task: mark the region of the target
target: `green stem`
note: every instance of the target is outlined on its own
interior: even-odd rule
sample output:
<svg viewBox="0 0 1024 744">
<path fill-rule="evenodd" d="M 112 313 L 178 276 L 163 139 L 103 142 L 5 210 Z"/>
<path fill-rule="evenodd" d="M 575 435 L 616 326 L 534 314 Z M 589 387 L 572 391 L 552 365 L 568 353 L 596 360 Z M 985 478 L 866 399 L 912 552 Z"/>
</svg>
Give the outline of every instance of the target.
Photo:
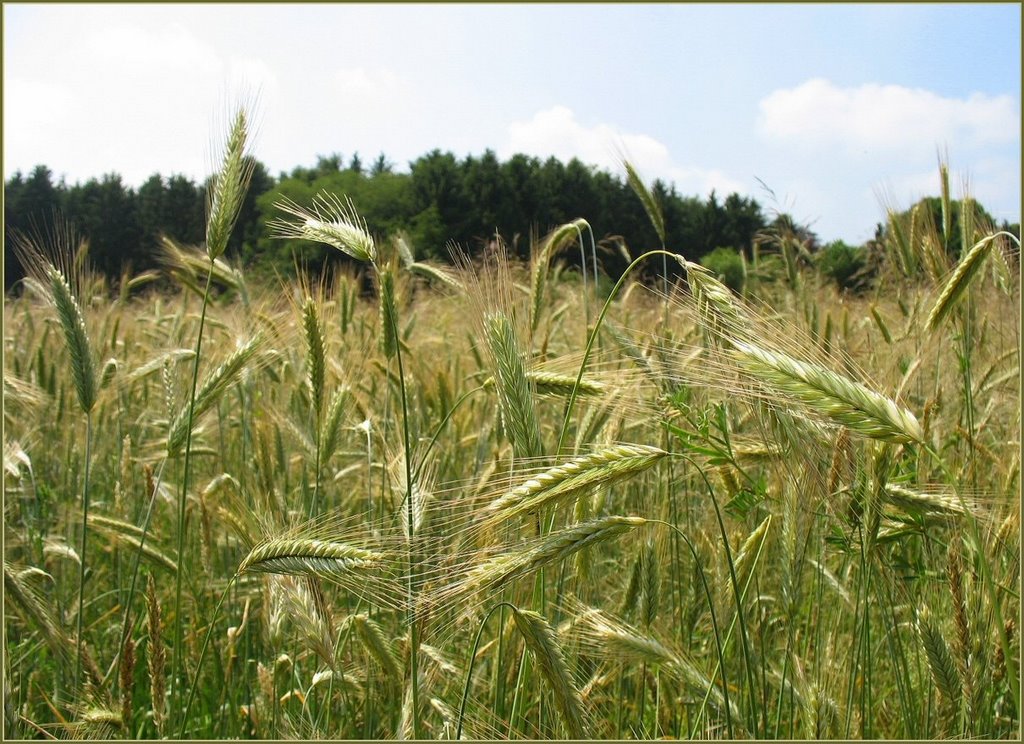
<svg viewBox="0 0 1024 744">
<path fill-rule="evenodd" d="M 468 698 L 474 664 L 482 634 L 488 620 L 496 609 L 508 607 L 514 610 L 517 609 L 511 603 L 503 601 L 492 606 L 485 615 L 479 626 L 469 658 L 467 666 L 467 672 L 462 699 L 460 706 L 455 739 L 457 741 L 461 740 L 463 727 L 465 710 Z"/>
<path fill-rule="evenodd" d="M 164 467 L 167 463 L 166 458 L 162 463 L 155 479 L 153 492 L 150 497 L 139 541 L 139 546 L 134 555 L 129 591 L 124 606 L 124 615 L 120 642 L 111 669 L 118 668 L 121 653 L 129 634 L 132 623 L 132 607 L 137 584 L 138 571 L 146 542 L 157 495 L 162 479 Z"/>
<path fill-rule="evenodd" d="M 729 700 L 729 688 L 724 660 L 724 653 L 712 596 L 700 559 L 692 543 L 680 529 L 671 523 L 660 520 L 648 520 L 653 523 L 662 525 L 670 529 L 685 542 L 691 553 L 701 581 L 708 604 L 717 651 L 719 668 L 722 675 L 722 685 L 725 708 L 727 732 L 727 738 L 734 739 L 732 724 L 731 707 Z M 691 740 L 696 735 L 696 726 L 702 716 L 698 716 L 690 735 Z"/>
<path fill-rule="evenodd" d="M 412 491 L 413 486 L 412 457 L 409 430 L 407 392 L 401 348 L 402 344 L 397 327 L 397 309 L 389 315 L 399 373 L 399 384 L 401 396 L 406 478 L 406 490 L 405 499 L 408 539 L 408 570 L 407 574 L 408 610 L 408 619 L 411 634 L 410 665 L 413 717 L 413 739 L 420 739 L 420 719 L 418 673 L 418 658 L 420 639 L 415 607 L 417 558 L 415 547 L 415 518 Z M 381 271 L 374 263 L 374 270 Z"/>
<path fill-rule="evenodd" d="M 714 491 L 710 483 L 706 481 L 718 523 L 726 555 L 740 627 L 740 635 L 743 652 L 748 688 L 748 693 L 752 705 L 756 705 L 757 698 L 750 657 L 743 604 L 743 597 L 746 587 L 743 588 L 743 594 L 738 584 L 733 559 L 720 509 Z M 756 710 L 750 720 L 752 732 L 756 732 L 757 716 Z"/>
<path fill-rule="evenodd" d="M 587 343 L 574 386 L 566 405 L 564 418 L 555 450 L 556 453 L 561 451 L 567 431 L 572 411 L 590 354 L 606 314 L 629 274 L 642 262 L 648 258 L 657 255 L 670 256 L 685 266 L 684 260 L 681 256 L 662 250 L 654 250 L 643 254 L 632 262 L 626 269 L 613 287 L 597 319 L 588 339 Z"/>
<path fill-rule="evenodd" d="M 203 334 L 214 265 L 212 258 L 208 270 L 206 286 L 204 291 L 192 373 L 189 401 L 189 411 L 184 454 L 183 473 L 178 508 L 177 572 L 176 577 L 174 614 L 175 620 L 175 631 L 172 669 L 174 688 L 174 698 L 180 702 L 181 690 L 180 679 L 183 660 L 183 619 L 181 613 L 181 602 L 182 580 L 185 564 L 184 556 L 187 491 L 191 460 L 191 444 L 196 391 Z"/>
<path fill-rule="evenodd" d="M 84 602 L 84 586 L 86 570 L 86 552 L 88 528 L 89 500 L 89 482 L 92 430 L 92 417 L 91 412 L 86 412 L 86 443 L 83 488 L 83 511 L 82 532 L 80 556 L 80 574 L 77 629 L 76 654 L 76 669 L 75 678 L 79 685 L 82 686 L 82 653 Z"/>
<path fill-rule="evenodd" d="M 237 575 L 236 573 L 229 581 L 216 606 L 214 616 L 206 635 L 197 665 L 196 670 L 184 711 L 182 715 L 182 719 L 178 734 L 178 739 L 183 739 L 188 721 L 190 712 L 198 686 L 197 682 L 212 634 L 222 606 Z"/>
</svg>

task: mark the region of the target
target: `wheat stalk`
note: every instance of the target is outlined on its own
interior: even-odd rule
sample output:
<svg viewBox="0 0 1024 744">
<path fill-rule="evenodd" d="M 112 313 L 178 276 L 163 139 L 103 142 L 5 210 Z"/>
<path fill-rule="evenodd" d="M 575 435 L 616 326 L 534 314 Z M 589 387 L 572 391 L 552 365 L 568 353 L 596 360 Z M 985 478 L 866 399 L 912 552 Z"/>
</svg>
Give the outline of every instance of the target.
<svg viewBox="0 0 1024 744">
<path fill-rule="evenodd" d="M 871 438 L 899 443 L 922 442 L 924 438 L 920 425 L 914 415 L 891 400 L 859 383 L 813 363 L 798 360 L 786 354 L 736 340 L 734 345 L 737 361 L 750 374 L 770 387 L 800 401 L 806 406 L 850 430 Z"/>
<path fill-rule="evenodd" d="M 745 539 L 734 561 L 734 571 L 739 592 L 743 592 L 754 568 L 755 559 L 761 551 L 768 534 L 768 530 L 773 517 L 769 514 Z"/>
<path fill-rule="evenodd" d="M 508 315 L 501 311 L 491 311 L 484 319 L 486 340 L 494 363 L 496 384 L 503 424 L 515 451 L 519 457 L 538 457 L 542 452 L 540 432 L 532 397 L 531 389 L 513 325 Z"/>
<path fill-rule="evenodd" d="M 549 534 L 532 547 L 515 549 L 491 557 L 471 568 L 458 582 L 439 591 L 442 601 L 454 602 L 478 591 L 494 590 L 512 581 L 533 573 L 545 566 L 563 560 L 584 549 L 614 539 L 632 529 L 647 523 L 643 518 L 622 516 L 606 516 L 569 527 Z"/>
<path fill-rule="evenodd" d="M 628 184 L 635 194 L 640 200 L 662 244 L 666 244 L 666 233 L 663 213 L 660 205 L 643 181 L 636 169 L 629 161 L 623 161 L 626 172 Z"/>
<path fill-rule="evenodd" d="M 310 386 L 317 426 L 321 420 L 323 405 L 325 378 L 325 348 L 323 323 L 318 312 L 316 301 L 311 297 L 307 297 L 302 308 L 302 321 L 306 344 L 308 381 Z"/>
<path fill-rule="evenodd" d="M 586 608 L 572 621 L 573 631 L 587 649 L 604 657 L 623 661 L 672 666 L 681 663 L 681 658 L 657 639 L 610 617 L 596 608 Z"/>
<path fill-rule="evenodd" d="M 178 454 L 186 443 L 191 425 L 212 407 L 230 386 L 243 369 L 256 355 L 262 342 L 262 336 L 258 333 L 240 344 L 232 354 L 206 377 L 196 393 L 194 405 L 191 413 L 188 407 L 181 409 L 178 414 L 171 423 L 167 441 L 168 454 Z"/>
<path fill-rule="evenodd" d="M 206 276 L 211 281 L 237 292 L 244 306 L 249 307 L 249 292 L 242 271 L 232 267 L 221 257 L 211 259 L 209 255 L 181 245 L 168 236 L 161 236 L 161 262 L 178 282 L 201 297 L 206 296 L 205 287 L 202 277 Z"/>
<path fill-rule="evenodd" d="M 343 201 L 338 197 L 327 192 L 321 192 L 314 198 L 311 209 L 305 209 L 286 197 L 276 203 L 277 208 L 295 217 L 297 221 L 279 219 L 269 222 L 275 238 L 294 238 L 327 244 L 362 262 L 375 261 L 377 254 L 376 245 L 363 219 L 358 215 L 349 197 Z"/>
<path fill-rule="evenodd" d="M 304 580 L 282 575 L 274 575 L 268 585 L 273 610 L 271 628 L 273 637 L 280 636 L 280 626 L 286 614 L 301 632 L 301 636 L 310 650 L 331 669 L 335 668 L 335 638 L 332 630 L 330 613 L 324 605 L 322 595 L 314 585 L 310 584 L 308 580 L 316 577 L 306 576 Z"/>
<path fill-rule="evenodd" d="M 519 516 L 531 513 L 545 506 L 562 500 L 599 485 L 606 485 L 629 477 L 652 467 L 669 453 L 658 448 L 644 445 L 627 444 L 611 446 L 551 468 L 534 476 L 509 492 L 494 500 L 484 508 L 482 526 L 486 527 Z"/>
<path fill-rule="evenodd" d="M 953 616 L 956 633 L 954 646 L 956 666 L 962 681 L 962 691 L 966 706 L 966 714 L 969 726 L 973 726 L 977 712 L 976 707 L 977 659 L 973 653 L 973 645 L 971 641 L 971 631 L 964 591 L 964 570 L 962 558 L 955 542 L 951 540 L 947 573 L 953 604 Z"/>
<path fill-rule="evenodd" d="M 420 261 L 406 265 L 406 267 L 410 272 L 441 283 L 461 292 L 465 289 L 464 285 L 448 271 L 442 268 L 426 262 Z"/>
<path fill-rule="evenodd" d="M 524 373 L 528 381 L 540 395 L 555 395 L 565 397 L 570 396 L 576 383 L 576 377 L 574 376 L 539 370 L 529 370 Z M 577 389 L 577 395 L 584 396 L 596 396 L 605 395 L 609 388 L 603 383 L 592 379 L 582 378 Z M 486 387 L 494 387 L 494 377 L 488 377 L 482 384 Z"/>
<path fill-rule="evenodd" d="M 354 626 L 357 635 L 363 645 L 373 658 L 382 668 L 387 676 L 394 681 L 398 682 L 402 681 L 402 671 L 391 643 L 386 637 L 383 630 L 379 624 L 364 613 L 360 613 L 347 618 Z"/>
<path fill-rule="evenodd" d="M 654 637 L 595 608 L 584 607 L 572 622 L 573 634 L 589 652 L 604 658 L 620 661 L 658 665 L 671 676 L 686 683 L 692 689 L 702 695 L 711 690 L 710 700 L 718 711 L 725 711 L 725 699 L 723 693 L 712 681 L 681 654 Z M 737 711 L 733 710 L 733 716 L 738 717 Z"/>
<path fill-rule="evenodd" d="M 322 425 L 319 442 L 321 453 L 320 460 L 322 465 L 326 464 L 335 453 L 339 444 L 342 417 L 346 410 L 345 404 L 349 402 L 349 389 L 344 387 L 335 390 Z"/>
<path fill-rule="evenodd" d="M 937 688 L 947 701 L 951 708 L 954 716 L 959 707 L 961 696 L 961 679 L 942 633 L 931 619 L 925 615 L 918 619 L 917 628 L 926 656 L 933 680 Z"/>
<path fill-rule="evenodd" d="M 119 661 L 120 667 L 119 681 L 120 685 L 121 711 L 121 719 L 126 729 L 130 730 L 133 713 L 134 674 L 135 660 L 135 644 L 130 635 L 125 641 Z"/>
<path fill-rule="evenodd" d="M 641 586 L 641 580 L 643 568 L 643 554 L 642 549 L 637 554 L 633 561 L 633 566 L 630 574 L 630 578 L 623 596 L 619 609 L 619 614 L 625 616 L 629 614 L 636 606 L 640 596 Z"/>
<path fill-rule="evenodd" d="M 650 629 L 656 618 L 659 608 L 661 581 L 658 556 L 655 541 L 651 537 L 646 543 L 641 554 L 642 577 L 640 599 L 640 618 L 645 628 Z"/>
<path fill-rule="evenodd" d="M 55 614 L 50 611 L 37 591 L 31 587 L 25 579 L 25 572 L 17 570 L 5 561 L 3 568 L 4 574 L 4 599 L 16 613 L 35 626 L 41 632 L 45 642 L 59 659 L 66 659 L 74 645 L 74 641 L 66 636 Z"/>
<path fill-rule="evenodd" d="M 988 236 L 977 242 L 959 261 L 940 293 L 927 318 L 926 327 L 928 331 L 934 331 L 950 312 L 967 289 L 975 275 L 979 272 L 991 250 L 993 242 L 1000 236 L 1013 236 L 1005 232 L 999 232 Z"/>
<path fill-rule="evenodd" d="M 697 306 L 698 315 L 710 335 L 721 343 L 728 345 L 733 337 L 745 328 L 748 322 L 745 314 L 735 299 L 733 293 L 706 268 L 698 264 L 688 261 L 684 264 L 687 274 L 687 279 L 691 293 Z"/>
<path fill-rule="evenodd" d="M 82 310 L 65 277 L 54 265 L 47 263 L 43 269 L 49 282 L 50 296 L 56 310 L 58 319 L 65 338 L 65 344 L 71 358 L 72 378 L 80 406 L 83 412 L 87 414 L 91 412 L 96 402 L 98 387 L 95 364 Z"/>
<path fill-rule="evenodd" d="M 901 485 L 887 482 L 884 486 L 882 495 L 885 500 L 910 514 L 928 514 L 937 513 L 960 517 L 970 516 L 973 512 L 965 506 L 968 502 L 952 494 L 935 492 L 931 493 L 916 491 Z"/>
<path fill-rule="evenodd" d="M 161 566 L 173 574 L 178 570 L 178 565 L 173 559 L 161 552 L 145 539 L 144 531 L 140 528 L 133 524 L 92 514 L 88 514 L 88 524 L 117 543 L 133 548 L 156 565 Z"/>
<path fill-rule="evenodd" d="M 553 692 L 556 707 L 571 738 L 578 739 L 590 739 L 590 727 L 585 714 L 580 693 L 572 677 L 552 628 L 542 616 L 535 612 L 515 608 L 513 614 L 516 626 L 536 659 L 542 675 Z"/>
<path fill-rule="evenodd" d="M 164 731 L 166 696 L 166 682 L 165 677 L 166 655 L 162 633 L 162 613 L 153 578 L 150 574 L 147 585 L 147 636 L 148 640 L 147 651 L 151 696 L 153 721 L 159 736 L 163 737 Z"/>
<path fill-rule="evenodd" d="M 385 558 L 382 554 L 343 543 L 315 539 L 286 537 L 269 539 L 253 548 L 240 564 L 237 573 L 254 572 L 305 576 L 314 575 L 329 579 L 336 579 L 357 570 L 373 569 L 380 566 Z"/>
<path fill-rule="evenodd" d="M 395 302 L 395 280 L 393 272 L 387 267 L 377 273 L 379 288 L 379 312 L 378 347 L 382 355 L 389 360 L 394 357 L 398 340 L 392 330 L 396 326 L 397 312 Z"/>
<path fill-rule="evenodd" d="M 545 292 L 548 271 L 551 259 L 577 236 L 581 233 L 583 227 L 589 228 L 589 224 L 584 220 L 579 219 L 563 224 L 552 231 L 544 241 L 540 250 L 535 252 L 531 265 L 531 277 L 529 321 L 530 332 L 536 331 L 539 323 Z"/>
</svg>

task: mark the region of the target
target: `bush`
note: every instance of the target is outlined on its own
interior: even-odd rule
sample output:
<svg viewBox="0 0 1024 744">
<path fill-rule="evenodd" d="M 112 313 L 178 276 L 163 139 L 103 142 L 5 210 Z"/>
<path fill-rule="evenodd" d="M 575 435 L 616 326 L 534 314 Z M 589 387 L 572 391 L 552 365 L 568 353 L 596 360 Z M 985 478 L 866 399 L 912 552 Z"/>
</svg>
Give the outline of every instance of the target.
<svg viewBox="0 0 1024 744">
<path fill-rule="evenodd" d="M 735 292 L 742 293 L 745 281 L 745 271 L 742 257 L 736 249 L 725 247 L 718 247 L 701 258 L 699 262 L 708 269 L 724 284 Z"/>
<path fill-rule="evenodd" d="M 871 278 L 868 270 L 867 251 L 861 247 L 854 247 L 837 240 L 825 246 L 818 255 L 817 265 L 822 274 L 834 281 L 840 290 L 861 291 L 867 287 Z"/>
</svg>

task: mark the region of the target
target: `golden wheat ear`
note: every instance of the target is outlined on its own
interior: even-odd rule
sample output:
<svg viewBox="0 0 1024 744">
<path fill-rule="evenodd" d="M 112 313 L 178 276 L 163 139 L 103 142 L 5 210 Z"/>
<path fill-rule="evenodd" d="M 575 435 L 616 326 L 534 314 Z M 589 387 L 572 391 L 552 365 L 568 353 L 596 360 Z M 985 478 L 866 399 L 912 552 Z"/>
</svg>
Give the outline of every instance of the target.
<svg viewBox="0 0 1024 744">
<path fill-rule="evenodd" d="M 163 735 L 166 718 L 166 649 L 163 636 L 162 609 L 152 575 L 150 574 L 147 581 L 146 597 L 147 603 L 147 664 L 150 681 L 152 719 L 159 735 Z"/>
<path fill-rule="evenodd" d="M 568 498 L 601 485 L 607 485 L 632 476 L 654 466 L 669 453 L 658 448 L 645 445 L 613 445 L 553 467 L 535 475 L 524 483 L 486 505 L 482 519 L 482 527 L 486 528 L 507 520 L 534 512 L 543 507 L 560 502 Z"/>
<path fill-rule="evenodd" d="M 521 457 L 539 457 L 542 453 L 541 435 L 533 401 L 533 392 L 526 372 L 524 360 L 511 318 L 501 310 L 489 313 L 485 318 L 485 337 L 493 360 L 495 384 L 504 428 L 517 454 Z"/>
<path fill-rule="evenodd" d="M 736 359 L 740 366 L 753 377 L 773 389 L 799 401 L 809 409 L 855 432 L 871 438 L 899 443 L 922 442 L 924 438 L 921 427 L 913 413 L 886 397 L 857 382 L 814 363 L 798 360 L 784 353 L 770 350 L 750 343 L 736 341 L 733 345 Z"/>
<path fill-rule="evenodd" d="M 590 727 L 584 708 L 580 693 L 574 681 L 554 632 L 544 617 L 533 611 L 515 609 L 513 614 L 516 626 L 536 659 L 542 675 L 553 692 L 556 707 L 571 738 L 578 739 L 590 739 Z"/>
<path fill-rule="evenodd" d="M 992 251 L 993 243 L 999 238 L 1005 236 L 1014 237 L 1007 233 L 995 233 L 977 242 L 959 262 L 946 282 L 930 312 L 926 324 L 927 331 L 934 331 L 950 313 L 967 290 L 975 276 L 979 273 L 986 259 Z"/>
<path fill-rule="evenodd" d="M 78 257 L 83 256 L 86 244 L 78 238 L 70 224 L 58 218 L 49 233 L 38 232 L 31 236 L 20 232 L 13 235 L 12 246 L 27 275 L 41 292 L 46 302 L 54 308 L 62 333 L 65 347 L 70 357 L 72 378 L 80 408 L 86 415 L 94 409 L 99 389 L 99 379 L 96 362 L 87 329 L 80 297 L 90 278 Z"/>
<path fill-rule="evenodd" d="M 241 373 L 244 368 L 256 358 L 263 342 L 263 336 L 258 333 L 240 343 L 232 354 L 223 362 L 208 374 L 199 387 L 195 397 L 194 409 L 191 413 L 187 406 L 181 409 L 171 423 L 167 441 L 168 454 L 175 455 L 182 451 L 188 437 L 190 425 L 194 426 L 201 416 L 210 410 Z"/>
<path fill-rule="evenodd" d="M 249 571 L 267 573 L 295 575 L 315 575 L 327 578 L 338 578 L 357 570 L 373 568 L 382 564 L 384 558 L 382 554 L 343 543 L 315 539 L 293 538 L 274 538 L 266 541 L 252 549 L 239 566 L 238 573 Z"/>
<path fill-rule="evenodd" d="M 294 238 L 327 244 L 362 262 L 376 261 L 377 248 L 364 220 L 358 215 L 350 198 L 343 199 L 327 192 L 321 192 L 314 199 L 311 207 L 307 209 L 284 197 L 274 205 L 294 219 L 275 219 L 269 223 L 274 237 L 287 239 Z"/>
</svg>

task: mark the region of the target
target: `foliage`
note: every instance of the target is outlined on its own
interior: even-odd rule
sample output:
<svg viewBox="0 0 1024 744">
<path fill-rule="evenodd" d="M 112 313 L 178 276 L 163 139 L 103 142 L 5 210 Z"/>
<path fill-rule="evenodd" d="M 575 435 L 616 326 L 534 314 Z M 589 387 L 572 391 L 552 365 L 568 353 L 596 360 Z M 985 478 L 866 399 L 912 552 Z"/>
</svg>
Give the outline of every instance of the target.
<svg viewBox="0 0 1024 744">
<path fill-rule="evenodd" d="M 742 293 L 745 280 L 745 271 L 743 259 L 739 252 L 733 248 L 723 247 L 718 247 L 700 259 L 700 263 L 707 268 L 726 286 L 737 293 Z"/>
<path fill-rule="evenodd" d="M 839 290 L 859 291 L 865 289 L 870 281 L 870 276 L 867 252 L 864 248 L 851 246 L 842 241 L 833 241 L 825 246 L 816 256 L 816 263 L 819 270 L 826 277 L 834 282 Z"/>
<path fill-rule="evenodd" d="M 408 172 L 396 172 L 382 153 L 367 170 L 356 153 L 346 165 L 341 155 L 321 156 L 313 167 L 298 167 L 273 179 L 261 162 L 252 162 L 251 182 L 227 249 L 227 257 L 265 275 L 292 275 L 298 263 L 314 276 L 327 264 L 346 260 L 312 243 L 297 240 L 275 241 L 268 237 L 267 223 L 280 216 L 274 206 L 282 197 L 304 204 L 320 191 L 348 194 L 374 234 L 384 236 L 404 231 L 421 258 L 450 262 L 449 247 L 454 243 L 476 256 L 500 234 L 512 254 L 526 261 L 532 237 L 586 214 L 593 215 L 596 239 L 616 234 L 635 256 L 661 243 L 641 205 L 635 203 L 624 180 L 574 159 L 567 163 L 517 154 L 502 162 L 492 151 L 460 158 L 437 149 L 410 162 Z M 154 174 L 135 190 L 114 174 L 69 186 L 62 181 L 54 185 L 52 171 L 41 165 L 26 177 L 16 172 L 7 182 L 6 230 L 23 232 L 60 211 L 89 238 L 96 270 L 115 281 L 129 268 L 137 273 L 158 267 L 161 234 L 183 244 L 199 245 L 204 240 L 207 183 L 197 184 L 182 176 Z M 696 259 L 722 244 L 748 250 L 756 233 L 767 224 L 756 201 L 732 193 L 722 202 L 713 191 L 706 199 L 681 195 L 663 182 L 655 180 L 652 190 L 664 213 L 667 247 Z M 606 274 L 616 279 L 629 262 L 617 251 L 602 254 Z M 23 276 L 15 256 L 5 251 L 5 289 Z"/>
</svg>

